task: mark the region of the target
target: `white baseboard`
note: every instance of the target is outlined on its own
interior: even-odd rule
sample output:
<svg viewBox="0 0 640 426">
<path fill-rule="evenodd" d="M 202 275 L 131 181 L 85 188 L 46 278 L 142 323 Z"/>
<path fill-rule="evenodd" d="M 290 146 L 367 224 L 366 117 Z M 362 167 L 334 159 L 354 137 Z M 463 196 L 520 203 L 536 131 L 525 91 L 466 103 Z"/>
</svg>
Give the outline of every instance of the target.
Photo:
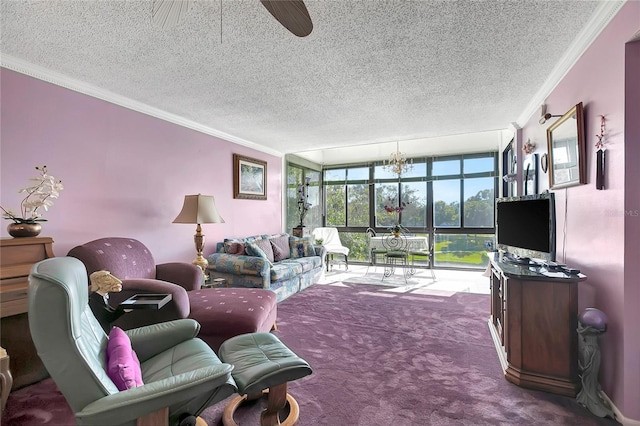
<svg viewBox="0 0 640 426">
<path fill-rule="evenodd" d="M 600 395 L 611 407 L 613 411 L 617 421 L 621 423 L 624 426 L 640 426 L 640 420 L 631 419 L 624 417 L 624 416 L 611 400 L 605 392 L 601 390 Z"/>
</svg>

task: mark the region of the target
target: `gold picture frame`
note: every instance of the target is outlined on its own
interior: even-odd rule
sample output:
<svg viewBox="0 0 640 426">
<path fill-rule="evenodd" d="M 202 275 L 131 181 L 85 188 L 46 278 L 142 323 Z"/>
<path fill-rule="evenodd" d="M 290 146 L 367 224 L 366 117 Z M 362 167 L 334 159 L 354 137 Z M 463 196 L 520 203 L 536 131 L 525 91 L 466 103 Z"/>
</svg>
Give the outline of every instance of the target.
<svg viewBox="0 0 640 426">
<path fill-rule="evenodd" d="M 264 161 L 244 156 L 237 154 L 233 154 L 233 179 L 234 199 L 240 199 L 267 200 L 267 163 Z"/>
<path fill-rule="evenodd" d="M 573 107 L 547 129 L 549 184 L 550 189 L 558 189 L 587 183 L 586 172 L 586 149 L 585 136 L 584 113 L 582 101 Z"/>
</svg>

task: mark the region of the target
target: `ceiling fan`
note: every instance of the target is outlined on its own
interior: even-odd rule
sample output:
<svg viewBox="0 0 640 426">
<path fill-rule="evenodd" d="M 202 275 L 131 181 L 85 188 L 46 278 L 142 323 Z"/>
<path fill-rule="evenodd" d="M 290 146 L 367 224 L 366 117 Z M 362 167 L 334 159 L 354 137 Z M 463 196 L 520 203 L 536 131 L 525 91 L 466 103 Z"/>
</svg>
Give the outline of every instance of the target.
<svg viewBox="0 0 640 426">
<path fill-rule="evenodd" d="M 292 33 L 299 37 L 304 37 L 310 34 L 313 28 L 313 24 L 303 0 L 259 0 L 262 4 L 276 20 Z M 153 22 L 165 28 L 171 27 L 179 22 L 189 9 L 189 0 L 153 0 L 152 17 Z"/>
</svg>

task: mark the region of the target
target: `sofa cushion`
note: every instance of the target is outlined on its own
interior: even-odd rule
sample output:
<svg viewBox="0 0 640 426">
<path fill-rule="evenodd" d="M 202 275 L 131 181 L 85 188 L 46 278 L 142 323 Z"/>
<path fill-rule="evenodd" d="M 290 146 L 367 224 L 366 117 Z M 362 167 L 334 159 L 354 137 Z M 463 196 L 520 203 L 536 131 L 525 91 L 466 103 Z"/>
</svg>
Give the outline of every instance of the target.
<svg viewBox="0 0 640 426">
<path fill-rule="evenodd" d="M 299 265 L 301 268 L 302 272 L 306 272 L 311 270 L 322 266 L 322 260 L 320 256 L 312 256 L 310 257 L 306 257 L 294 259 L 287 259 L 282 261 L 281 264 L 291 264 L 291 263 Z"/>
<path fill-rule="evenodd" d="M 279 236 L 275 236 L 270 239 L 274 255 L 274 259 L 276 262 L 290 257 L 290 253 L 289 236 L 286 234 Z"/>
<path fill-rule="evenodd" d="M 246 251 L 249 256 L 257 257 L 261 258 L 269 262 L 270 267 L 274 263 L 270 260 L 265 252 L 257 245 L 255 241 L 253 242 L 248 242 L 245 248 Z M 273 255 L 272 251 L 271 254 Z"/>
<path fill-rule="evenodd" d="M 253 242 L 253 243 L 261 249 L 265 254 L 270 262 L 274 262 L 274 255 L 271 243 L 269 239 L 258 239 Z"/>
<path fill-rule="evenodd" d="M 284 261 L 282 262 L 276 263 L 272 266 L 270 274 L 271 282 L 289 279 L 293 278 L 302 273 L 303 269 L 302 265 L 296 262 L 288 262 Z"/>
<path fill-rule="evenodd" d="M 290 251 L 290 258 L 298 258 L 310 256 L 315 256 L 315 251 L 310 239 L 307 237 L 301 238 L 293 237 L 289 237 Z"/>
<path fill-rule="evenodd" d="M 237 250 L 239 246 L 237 245 L 242 244 L 244 249 L 244 247 L 246 243 L 246 239 L 238 238 L 226 238 L 228 239 L 224 239 L 223 247 L 223 251 L 226 253 L 233 254 L 244 254 L 242 253 L 230 253 L 235 249 L 231 247 L 235 247 L 236 251 Z"/>
<path fill-rule="evenodd" d="M 227 253 L 230 254 L 244 255 L 246 253 L 245 250 L 245 244 L 243 243 L 235 242 L 230 244 Z"/>
</svg>

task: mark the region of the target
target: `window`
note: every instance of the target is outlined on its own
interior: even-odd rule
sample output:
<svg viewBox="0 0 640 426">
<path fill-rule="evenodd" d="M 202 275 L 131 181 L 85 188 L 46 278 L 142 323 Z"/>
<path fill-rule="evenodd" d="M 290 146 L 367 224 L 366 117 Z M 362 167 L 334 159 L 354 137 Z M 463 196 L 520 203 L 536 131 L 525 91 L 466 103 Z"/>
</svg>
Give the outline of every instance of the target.
<svg viewBox="0 0 640 426">
<path fill-rule="evenodd" d="M 326 222 L 327 226 L 344 227 L 368 227 L 370 222 L 369 213 L 369 167 L 358 166 L 351 168 L 329 169 L 324 171 L 325 183 L 326 204 L 325 208 Z"/>
<path fill-rule="evenodd" d="M 494 224 L 494 191 L 495 179 L 491 177 L 483 177 L 479 178 L 464 179 L 464 227 L 486 227 L 493 228 Z"/>
<path fill-rule="evenodd" d="M 400 176 L 386 170 L 381 163 L 324 169 L 325 225 L 339 227 L 343 244 L 350 246 L 350 260 L 368 259 L 366 240 L 363 236 L 366 228 L 371 227 L 382 233 L 398 222 L 416 234 L 428 236 L 436 245 L 435 263 L 442 266 L 465 266 L 478 267 L 486 264 L 485 244 L 494 239 L 494 206 L 497 180 L 497 153 L 492 152 L 429 158 L 415 158 L 411 170 Z"/>
<path fill-rule="evenodd" d="M 460 179 L 451 179 L 449 180 L 441 180 L 433 182 L 434 212 L 434 227 L 460 227 Z"/>
</svg>

